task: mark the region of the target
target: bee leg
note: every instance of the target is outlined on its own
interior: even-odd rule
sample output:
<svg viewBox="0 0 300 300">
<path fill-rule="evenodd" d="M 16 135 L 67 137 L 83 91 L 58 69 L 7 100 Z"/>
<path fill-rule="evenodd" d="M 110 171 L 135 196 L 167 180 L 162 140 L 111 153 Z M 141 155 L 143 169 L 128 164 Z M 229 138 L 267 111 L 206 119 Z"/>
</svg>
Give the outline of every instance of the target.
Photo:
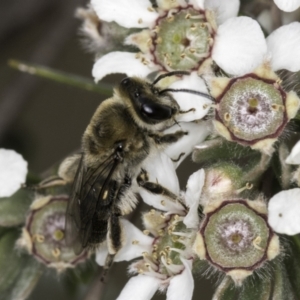
<svg viewBox="0 0 300 300">
<path fill-rule="evenodd" d="M 100 280 L 104 283 L 105 279 L 110 268 L 112 266 L 115 255 L 116 254 L 108 254 L 105 261 L 105 266 L 104 264 L 103 269 Z"/>
<path fill-rule="evenodd" d="M 146 171 L 142 169 L 142 170 L 138 176 L 137 178 L 137 182 L 139 186 L 145 189 L 151 193 L 164 196 L 168 198 L 172 201 L 175 202 L 179 202 L 185 209 L 186 207 L 186 205 L 180 200 L 178 196 L 173 193 L 169 190 L 158 183 L 147 181 L 143 180 L 146 178 L 148 179 L 148 176 Z"/>
<path fill-rule="evenodd" d="M 28 186 L 25 184 L 22 185 L 22 188 L 25 188 L 35 190 L 39 190 L 56 186 L 62 186 L 67 184 L 68 182 L 66 181 L 62 178 L 58 176 L 52 176 L 48 178 L 47 178 L 39 183 L 39 184 Z"/>
<path fill-rule="evenodd" d="M 181 158 L 181 157 L 185 155 L 185 152 L 183 152 L 179 154 L 178 158 L 174 159 L 171 158 L 172 161 L 174 162 L 178 162 Z"/>
<path fill-rule="evenodd" d="M 195 108 L 191 108 L 191 109 L 184 111 L 180 110 L 179 113 L 182 114 L 183 114 L 196 111 L 196 109 Z"/>
<path fill-rule="evenodd" d="M 154 133 L 149 134 L 149 136 L 153 138 L 156 144 L 169 144 L 177 142 L 179 139 L 188 134 L 188 132 L 184 131 L 176 131 L 176 132 L 168 134 L 164 134 Z"/>
<path fill-rule="evenodd" d="M 108 253 L 109 253 L 106 258 L 104 267 L 103 268 L 103 272 L 101 277 L 101 281 L 104 282 L 104 280 L 109 270 L 113 263 L 114 258 L 117 253 L 121 248 L 123 243 L 122 242 L 122 229 L 121 224 L 119 219 L 119 215 L 113 214 L 112 214 L 109 219 L 108 226 L 107 241 L 108 247 Z"/>
</svg>

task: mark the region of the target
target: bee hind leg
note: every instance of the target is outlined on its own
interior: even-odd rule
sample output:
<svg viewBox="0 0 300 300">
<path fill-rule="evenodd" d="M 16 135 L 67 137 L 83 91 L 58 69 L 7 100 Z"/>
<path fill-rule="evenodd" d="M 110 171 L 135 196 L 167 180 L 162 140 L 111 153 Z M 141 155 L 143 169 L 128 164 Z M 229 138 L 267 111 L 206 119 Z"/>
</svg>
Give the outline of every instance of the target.
<svg viewBox="0 0 300 300">
<path fill-rule="evenodd" d="M 105 263 L 103 267 L 103 269 L 100 280 L 101 282 L 105 283 L 105 279 L 108 273 L 108 272 L 112 265 L 114 260 L 115 254 L 108 254 L 106 258 Z"/>
<path fill-rule="evenodd" d="M 108 250 L 108 254 L 106 258 L 105 263 L 103 267 L 103 271 L 101 277 L 101 281 L 104 282 L 106 276 L 113 263 L 114 259 L 114 258 L 117 253 L 121 248 L 123 244 L 123 229 L 120 222 L 119 216 L 113 213 L 109 219 L 108 226 L 107 240 Z"/>
</svg>

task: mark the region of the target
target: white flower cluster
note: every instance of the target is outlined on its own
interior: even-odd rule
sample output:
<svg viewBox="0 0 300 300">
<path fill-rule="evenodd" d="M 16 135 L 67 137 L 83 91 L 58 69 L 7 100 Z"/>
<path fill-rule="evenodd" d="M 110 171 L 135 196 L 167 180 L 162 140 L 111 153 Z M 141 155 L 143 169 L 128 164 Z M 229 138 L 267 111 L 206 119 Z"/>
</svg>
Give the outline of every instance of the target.
<svg viewBox="0 0 300 300">
<path fill-rule="evenodd" d="M 192 300 L 194 287 L 193 268 L 197 260 L 207 261 L 210 268 L 232 278 L 237 286 L 241 285 L 244 279 L 280 255 L 281 247 L 277 233 L 291 235 L 300 234 L 300 152 L 300 141 L 295 145 L 290 154 L 280 160 L 282 170 L 287 169 L 289 164 L 296 165 L 295 169 L 287 175 L 290 189 L 278 192 L 267 200 L 257 186 L 277 150 L 277 145 L 285 142 L 280 138 L 286 132 L 288 123 L 297 116 L 300 100 L 295 89 L 284 82 L 294 73 L 300 71 L 300 23 L 295 21 L 282 26 L 265 36 L 259 21 L 247 16 L 240 16 L 240 0 L 158 0 L 154 1 L 144 0 L 91 0 L 89 9 L 78 11 L 85 24 L 81 29 L 92 41 L 91 49 L 98 49 L 92 73 L 96 83 L 108 74 L 118 73 L 149 79 L 172 71 L 174 76 L 166 77 L 158 83 L 171 93 L 181 109 L 172 127 L 164 129 L 164 134 L 173 133 L 179 128 L 187 134 L 177 141 L 150 155 L 139 166 L 147 175 L 147 182 L 158 185 L 165 190 L 156 194 L 143 187 L 143 182 L 138 182 L 138 192 L 144 202 L 154 208 L 143 214 L 144 231 L 140 230 L 127 220 L 121 218 L 122 232 L 121 248 L 114 257 L 115 262 L 136 259 L 129 268 L 132 277 L 119 295 L 118 300 L 151 299 L 157 290 L 165 292 L 168 300 Z M 0 197 L 9 197 L 24 183 L 28 165 L 18 154 L 0 148 Z M 195 148 L 202 155 L 210 155 L 221 145 L 223 149 L 216 157 L 219 161 L 201 169 L 190 176 L 185 191 L 180 190 L 176 169 Z M 298 9 L 300 0 L 273 0 L 279 9 L 288 12 Z M 109 250 L 108 242 L 103 242 L 95 255 L 98 265 L 105 265 Z M 251 161 L 235 156 L 235 149 L 249 150 Z M 222 160 L 223 150 L 230 154 L 226 162 Z M 115 45 L 113 35 L 118 33 L 118 46 Z M 249 190 L 257 188 L 252 200 Z M 173 90 L 189 91 L 194 93 L 178 93 Z M 232 159 L 238 159 L 241 165 L 233 164 Z M 178 75 L 177 71 L 185 71 L 187 75 Z M 103 25 L 103 35 L 99 30 L 99 24 Z M 106 43 L 109 49 L 105 51 Z"/>
<path fill-rule="evenodd" d="M 259 23 L 250 17 L 239 16 L 240 1 L 204 0 L 157 0 L 155 6 L 148 0 L 115 1 L 105 0 L 91 0 L 91 7 L 102 22 L 116 22 L 120 26 L 135 31 L 124 37 L 124 45 L 134 47 L 135 51 L 113 51 L 97 57 L 92 72 L 96 82 L 109 74 L 116 73 L 145 77 L 178 70 L 189 71 L 190 75 L 163 82 L 169 89 L 188 89 L 211 94 L 215 102 L 192 94 L 172 93 L 182 110 L 190 112 L 180 115 L 176 120 L 189 134 L 155 157 L 151 157 L 144 162 L 143 167 L 148 173 L 150 182 L 157 182 L 178 197 L 172 201 L 165 195 L 155 195 L 141 187 L 139 192 L 144 202 L 156 209 L 143 215 L 144 233 L 123 219 L 124 235 L 123 248 L 116 254 L 115 261 L 144 257 L 131 265 L 130 272 L 137 275 L 130 279 L 118 299 L 150 299 L 157 290 L 167 291 L 167 299 L 192 299 L 194 281 L 191 273 L 193 262 L 202 250 L 194 243 L 200 224 L 199 207 L 219 206 L 210 202 L 229 194 L 234 202 L 239 202 L 233 194 L 245 190 L 231 179 L 214 170 L 206 174 L 203 169 L 190 176 L 185 193 L 180 191 L 175 169 L 192 150 L 209 136 L 214 139 L 218 135 L 224 139 L 259 151 L 264 156 L 271 156 L 276 151 L 274 146 L 290 119 L 294 118 L 298 110 L 300 101 L 295 91 L 287 90 L 277 72 L 281 70 L 297 73 L 300 69 L 300 22 L 293 22 L 280 27 L 269 34 L 266 39 Z M 268 220 L 271 226 L 278 233 L 295 234 L 300 232 L 300 218 L 297 213 L 300 209 L 299 192 L 298 188 L 277 194 L 270 200 Z M 285 11 L 292 11 L 300 6 L 299 1 L 277 1 L 276 6 Z M 279 248 L 275 234 L 271 245 L 266 247 L 270 261 L 278 254 Z M 298 143 L 285 163 L 299 164 Z M 97 262 L 104 266 L 107 250 L 103 244 L 97 255 Z M 232 278 L 239 284 L 247 274 L 237 275 L 230 271 Z M 257 236 L 254 246 L 261 250 L 261 237 Z M 262 203 L 253 210 L 267 212 Z M 241 205 L 250 205 L 248 200 L 242 200 Z M 169 158 L 180 157 L 179 162 L 174 162 Z M 206 149 L 208 145 L 204 144 L 197 149 Z M 179 244 L 174 247 L 175 239 Z"/>
</svg>

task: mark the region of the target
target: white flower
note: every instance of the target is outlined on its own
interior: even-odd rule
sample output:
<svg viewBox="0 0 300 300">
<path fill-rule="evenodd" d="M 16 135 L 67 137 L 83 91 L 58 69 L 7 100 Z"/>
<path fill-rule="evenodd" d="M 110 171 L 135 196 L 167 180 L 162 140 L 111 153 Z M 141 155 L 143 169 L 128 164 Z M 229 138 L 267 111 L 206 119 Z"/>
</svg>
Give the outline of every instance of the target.
<svg viewBox="0 0 300 300">
<path fill-rule="evenodd" d="M 181 199 L 188 208 L 188 213 L 182 206 L 180 212 L 177 207 L 175 212 L 170 206 L 167 213 L 163 214 L 157 211 L 152 210 L 143 217 L 145 227 L 155 238 L 152 246 L 152 250 L 144 253 L 144 259 L 136 262 L 131 265 L 130 270 L 133 273 L 138 273 L 140 274 L 130 279 L 118 298 L 118 300 L 127 300 L 136 298 L 146 300 L 151 299 L 154 294 L 158 289 L 163 291 L 167 288 L 167 300 L 188 300 L 192 299 L 194 287 L 194 281 L 191 270 L 193 261 L 192 244 L 200 222 L 198 214 L 198 208 L 202 189 L 204 182 L 204 170 L 199 170 L 189 177 L 186 193 L 181 194 Z M 184 247 L 177 250 L 176 245 L 180 242 Z M 184 223 L 186 228 L 182 229 Z"/>
<path fill-rule="evenodd" d="M 269 214 L 268 215 L 268 221 L 273 230 L 279 233 L 290 235 L 294 235 L 300 233 L 300 188 L 296 188 L 292 189 L 279 192 L 270 199 L 268 207 Z"/>
<path fill-rule="evenodd" d="M 241 76 L 251 72 L 262 63 L 262 58 L 264 58 L 264 62 L 269 63 L 271 70 L 276 71 L 284 69 L 294 72 L 300 71 L 300 59 L 299 55 L 300 49 L 300 22 L 294 22 L 287 25 L 282 26 L 274 31 L 267 37 L 265 42 L 261 42 L 261 45 L 256 45 L 256 49 L 249 48 L 248 53 L 244 51 L 245 57 L 239 65 L 226 63 L 229 58 L 230 54 L 227 54 L 225 49 L 219 48 L 219 52 L 220 60 L 222 55 L 224 56 L 224 63 L 219 64 L 227 73 Z M 247 55 L 254 56 L 252 60 L 247 59 Z M 226 34 L 221 37 L 227 40 Z M 232 61 L 235 61 L 234 56 L 232 56 Z M 248 28 L 250 31 L 250 22 Z"/>
<path fill-rule="evenodd" d="M 16 153 L 14 150 L 0 149 L 0 197 L 8 197 L 15 193 L 25 181 L 27 173 L 27 163 L 20 154 Z"/>
<path fill-rule="evenodd" d="M 136 227 L 127 220 L 122 219 L 120 220 L 123 233 L 123 239 L 122 237 L 123 244 L 121 249 L 119 250 L 114 258 L 114 262 L 123 261 L 128 261 L 138 257 L 142 256 L 144 251 L 148 252 L 151 250 L 153 241 L 154 239 L 144 234 Z M 105 260 L 108 254 L 107 245 L 106 243 L 102 243 L 100 247 L 96 252 L 96 261 L 99 265 L 103 266 L 105 264 Z"/>
<path fill-rule="evenodd" d="M 148 174 L 148 182 L 157 183 L 165 188 L 173 194 L 175 199 L 172 199 L 164 194 L 154 194 L 141 186 L 137 188 L 136 192 L 140 194 L 144 202 L 157 209 L 164 211 L 172 211 L 181 214 L 183 207 L 176 199 L 180 193 L 180 189 L 176 171 L 176 169 L 187 156 L 191 153 L 194 148 L 194 146 L 204 141 L 210 132 L 211 122 L 207 121 L 200 121 L 196 122 L 181 122 L 167 129 L 162 133 L 169 134 L 179 131 L 185 131 L 187 134 L 179 139 L 176 143 L 172 143 L 162 148 L 159 148 L 155 151 L 151 152 L 145 161 L 144 160 L 141 166 L 141 170 L 144 170 Z"/>
<path fill-rule="evenodd" d="M 298 141 L 287 158 L 286 158 L 285 162 L 288 164 L 299 165 L 300 163 L 300 141 Z"/>
<path fill-rule="evenodd" d="M 149 0 L 142 0 L 131 2 L 124 1 L 92 0 L 92 4 L 99 18 L 105 21 L 114 21 L 125 27 L 149 28 L 127 38 L 125 43 L 136 45 L 143 52 L 137 54 L 125 52 L 112 52 L 97 60 L 93 69 L 93 75 L 97 81 L 106 75 L 112 73 L 125 73 L 130 76 L 134 74 L 144 76 L 154 71 L 171 70 L 182 70 L 200 69 L 205 72 L 213 59 L 222 68 L 231 68 L 229 73 L 234 74 L 241 72 L 248 72 L 244 69 L 250 64 L 253 69 L 261 62 L 266 51 L 266 45 L 263 34 L 257 22 L 247 17 L 236 17 L 239 7 L 239 1 L 235 0 L 229 3 L 222 0 L 209 0 L 205 1 L 191 0 L 187 3 L 183 1 L 158 1 L 158 9 L 154 11 Z M 165 32 L 171 29 L 172 33 L 164 33 L 164 30 L 158 30 L 156 25 L 159 17 L 159 23 L 163 18 L 167 18 L 169 22 L 182 22 L 175 31 L 171 28 L 165 28 Z M 195 19 L 194 23 L 184 26 L 186 20 L 177 20 L 176 16 L 187 8 L 193 10 L 200 15 L 190 16 Z M 173 34 L 176 41 L 176 30 L 184 30 L 182 35 L 187 37 L 177 42 L 167 40 Z M 197 21 L 208 28 L 207 32 L 199 31 L 197 36 Z M 161 45 L 165 40 L 167 41 L 165 47 Z M 172 57 L 168 53 L 172 47 Z M 204 41 L 211 43 L 203 45 Z M 185 13 L 188 20 L 189 13 Z"/>
<path fill-rule="evenodd" d="M 282 10 L 287 12 L 291 12 L 299 8 L 300 6 L 300 0 L 274 0 L 274 3 Z"/>
</svg>

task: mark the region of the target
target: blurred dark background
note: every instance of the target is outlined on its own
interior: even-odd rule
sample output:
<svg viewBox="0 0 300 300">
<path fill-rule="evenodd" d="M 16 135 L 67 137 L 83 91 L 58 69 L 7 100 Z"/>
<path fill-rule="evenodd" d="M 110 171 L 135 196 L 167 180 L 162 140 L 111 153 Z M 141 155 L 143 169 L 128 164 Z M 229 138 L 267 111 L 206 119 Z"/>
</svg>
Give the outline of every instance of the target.
<svg viewBox="0 0 300 300">
<path fill-rule="evenodd" d="M 14 149 L 23 155 L 29 164 L 30 171 L 37 174 L 41 174 L 60 161 L 69 154 L 80 147 L 81 136 L 96 108 L 105 97 L 98 94 L 71 87 L 22 73 L 8 66 L 8 59 L 15 59 L 42 65 L 83 76 L 92 79 L 91 70 L 93 63 L 93 57 L 82 49 L 78 32 L 80 21 L 74 18 L 74 14 L 77 7 L 86 5 L 87 0 L 28 0 L 24 1 L 16 0 L 0 0 L 0 143 L 0 148 Z M 41 299 L 45 300 L 82 299 L 101 299 L 96 296 L 99 283 L 99 275 L 96 271 L 94 280 L 96 287 L 91 297 L 86 295 L 91 289 L 93 279 L 89 280 L 87 284 L 81 284 L 74 295 L 65 287 L 72 284 L 72 277 L 68 274 L 56 276 L 54 270 L 49 270 L 44 275 L 29 298 L 31 300 Z M 114 264 L 107 282 L 102 299 L 115 299 L 128 279 L 126 272 L 127 263 Z M 195 293 L 195 299 L 201 295 L 204 300 L 204 294 L 211 294 L 211 288 L 207 288 L 207 282 L 202 280 L 205 284 L 201 284 L 200 293 Z M 186 166 L 181 168 L 181 173 L 185 173 L 184 179 L 193 171 Z M 107 77 L 106 80 L 112 84 L 122 77 Z M 141 214 L 135 214 L 135 218 L 138 222 Z M 158 296 L 154 299 L 165 299 L 165 296 Z M 194 171 L 199 167 L 193 166 Z"/>
</svg>

